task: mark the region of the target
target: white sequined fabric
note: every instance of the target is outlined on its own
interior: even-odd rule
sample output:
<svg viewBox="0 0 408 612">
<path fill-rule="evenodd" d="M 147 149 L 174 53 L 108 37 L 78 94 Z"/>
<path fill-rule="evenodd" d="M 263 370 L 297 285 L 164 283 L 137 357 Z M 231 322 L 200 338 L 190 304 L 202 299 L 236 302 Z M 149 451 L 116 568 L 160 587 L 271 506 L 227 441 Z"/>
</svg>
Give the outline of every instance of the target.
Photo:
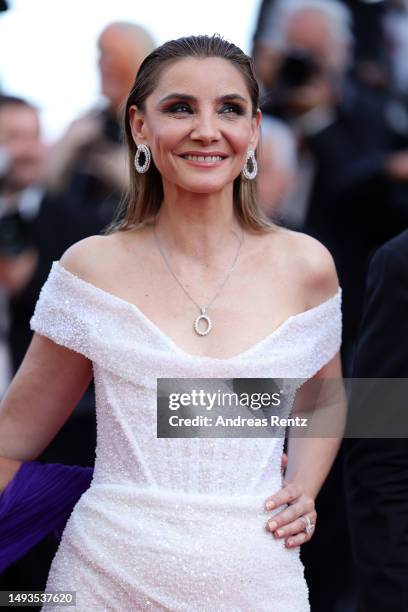
<svg viewBox="0 0 408 612">
<path fill-rule="evenodd" d="M 146 610 L 200 612 L 309 612 L 308 592 L 298 548 L 288 549 L 266 529 L 266 522 L 275 512 L 265 512 L 264 500 L 282 486 L 280 465 L 283 438 L 156 438 L 156 378 L 310 378 L 339 351 L 341 335 L 341 290 L 320 305 L 289 318 L 271 334 L 242 353 L 226 359 L 190 355 L 184 351 L 134 305 L 75 276 L 56 261 L 43 287 L 31 321 L 31 328 L 61 345 L 85 355 L 93 364 L 96 394 L 97 444 L 94 476 L 90 488 L 81 496 L 68 521 L 49 574 L 46 591 L 76 591 L 76 610 L 83 612 Z M 42 610 L 50 612 L 55 608 L 47 605 Z"/>
</svg>

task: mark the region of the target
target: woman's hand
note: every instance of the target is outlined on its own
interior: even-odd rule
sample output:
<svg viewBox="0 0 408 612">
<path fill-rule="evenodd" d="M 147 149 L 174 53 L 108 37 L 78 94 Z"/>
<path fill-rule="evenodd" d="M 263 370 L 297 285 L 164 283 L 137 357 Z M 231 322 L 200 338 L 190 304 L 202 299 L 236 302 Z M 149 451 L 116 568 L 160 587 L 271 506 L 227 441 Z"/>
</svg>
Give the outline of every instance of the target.
<svg viewBox="0 0 408 612">
<path fill-rule="evenodd" d="M 300 485 L 293 483 L 284 482 L 283 487 L 275 494 L 267 498 L 265 504 L 266 510 L 271 510 L 287 503 L 288 506 L 273 516 L 268 522 L 266 526 L 268 530 L 272 532 L 275 537 L 280 538 L 285 538 L 285 546 L 292 547 L 298 546 L 310 540 L 313 534 L 317 516 L 315 509 L 314 499 L 305 493 Z"/>
</svg>

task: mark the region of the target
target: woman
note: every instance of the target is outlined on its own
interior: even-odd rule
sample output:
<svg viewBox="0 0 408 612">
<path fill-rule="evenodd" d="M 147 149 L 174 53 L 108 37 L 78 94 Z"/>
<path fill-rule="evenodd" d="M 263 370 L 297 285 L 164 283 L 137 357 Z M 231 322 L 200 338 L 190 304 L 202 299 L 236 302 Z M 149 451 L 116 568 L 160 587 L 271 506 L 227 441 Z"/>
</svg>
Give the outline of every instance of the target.
<svg viewBox="0 0 408 612">
<path fill-rule="evenodd" d="M 274 226 L 258 210 L 255 197 L 256 152 L 261 116 L 258 106 L 258 88 L 249 59 L 240 49 L 218 37 L 198 36 L 167 42 L 147 57 L 140 68 L 126 106 L 126 125 L 131 171 L 131 187 L 128 202 L 104 236 L 93 236 L 73 245 L 53 267 L 41 293 L 30 325 L 35 333 L 27 355 L 4 400 L 1 414 L 0 455 L 19 461 L 32 460 L 42 452 L 71 413 L 93 375 L 96 386 L 98 437 L 95 468 L 90 488 L 82 495 L 67 523 L 48 578 L 47 590 L 75 590 L 78 610 L 291 610 L 298 612 L 310 609 L 298 547 L 311 538 L 316 518 L 313 501 L 332 464 L 339 443 L 338 439 L 291 440 L 285 483 L 281 478 L 280 467 L 283 439 L 169 439 L 156 437 L 156 378 L 339 377 L 340 291 L 333 262 L 325 247 L 310 237 Z"/>
</svg>

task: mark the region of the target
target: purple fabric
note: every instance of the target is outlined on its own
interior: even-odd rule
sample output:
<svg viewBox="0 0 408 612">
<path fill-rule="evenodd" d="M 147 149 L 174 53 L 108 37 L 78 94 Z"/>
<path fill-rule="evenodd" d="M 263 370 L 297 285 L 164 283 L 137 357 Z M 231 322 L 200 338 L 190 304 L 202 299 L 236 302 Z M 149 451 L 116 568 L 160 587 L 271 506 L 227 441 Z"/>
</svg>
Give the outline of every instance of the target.
<svg viewBox="0 0 408 612">
<path fill-rule="evenodd" d="M 66 523 L 75 505 L 83 493 L 89 488 L 93 474 L 93 468 L 58 464 L 42 464 L 36 461 L 25 461 L 20 467 L 13 478 L 0 496 L 0 573 L 25 554 L 48 534 L 54 531 L 57 538 L 60 539 Z"/>
</svg>

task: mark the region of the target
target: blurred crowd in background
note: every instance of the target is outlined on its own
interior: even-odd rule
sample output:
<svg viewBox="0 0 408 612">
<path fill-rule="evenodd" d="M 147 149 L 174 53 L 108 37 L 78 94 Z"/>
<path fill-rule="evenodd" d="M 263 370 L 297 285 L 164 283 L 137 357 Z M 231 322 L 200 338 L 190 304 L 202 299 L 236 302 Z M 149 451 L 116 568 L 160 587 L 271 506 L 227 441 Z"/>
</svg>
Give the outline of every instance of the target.
<svg viewBox="0 0 408 612">
<path fill-rule="evenodd" d="M 313 235 L 329 248 L 335 261 L 343 294 L 343 333 L 342 356 L 344 376 L 351 376 L 355 345 L 362 316 L 368 267 L 375 250 L 408 227 L 408 2 L 404 0 L 369 1 L 352 0 L 262 0 L 251 52 L 261 89 L 262 135 L 258 153 L 259 165 L 258 197 L 261 206 L 278 224 Z M 111 219 L 127 185 L 126 151 L 122 142 L 121 110 L 142 59 L 157 45 L 148 32 L 137 24 L 120 22 L 107 25 L 98 40 L 101 91 L 106 101 L 75 120 L 60 140 L 47 148 L 42 142 L 38 108 L 8 91 L 0 91 L 0 389 L 3 393 L 26 352 L 31 336 L 29 322 L 39 293 L 52 265 L 73 242 L 102 231 Z M 310 543 L 302 547 L 313 611 L 332 612 L 355 611 L 356 576 L 353 571 L 342 482 L 342 452 L 318 500 L 319 528 Z M 93 466 L 96 437 L 92 384 L 77 409 L 40 460 Z M 0 588 L 42 589 L 56 545 L 50 537 L 0 578 Z"/>
</svg>

